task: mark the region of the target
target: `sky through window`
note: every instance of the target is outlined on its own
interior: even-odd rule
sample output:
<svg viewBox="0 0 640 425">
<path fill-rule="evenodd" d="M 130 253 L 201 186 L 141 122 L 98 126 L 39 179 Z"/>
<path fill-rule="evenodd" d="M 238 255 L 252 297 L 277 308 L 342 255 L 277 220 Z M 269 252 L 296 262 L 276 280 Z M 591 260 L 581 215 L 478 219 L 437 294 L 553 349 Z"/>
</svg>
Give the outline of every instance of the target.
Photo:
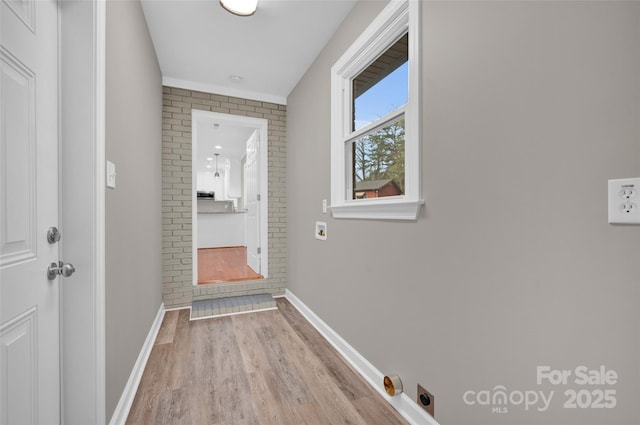
<svg viewBox="0 0 640 425">
<path fill-rule="evenodd" d="M 408 99 L 408 62 L 407 61 L 395 70 L 368 90 L 355 99 L 355 130 L 362 128 L 392 111 L 397 109 L 407 103 Z"/>
</svg>

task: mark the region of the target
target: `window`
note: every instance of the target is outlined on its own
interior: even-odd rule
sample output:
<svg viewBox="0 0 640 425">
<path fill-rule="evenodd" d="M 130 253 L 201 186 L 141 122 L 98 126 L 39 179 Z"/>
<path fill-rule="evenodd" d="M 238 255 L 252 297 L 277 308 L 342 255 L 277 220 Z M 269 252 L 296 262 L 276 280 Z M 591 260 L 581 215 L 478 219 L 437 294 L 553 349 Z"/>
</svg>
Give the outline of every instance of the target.
<svg viewBox="0 0 640 425">
<path fill-rule="evenodd" d="M 331 151 L 332 213 L 335 218 L 415 219 L 422 204 L 420 193 L 420 143 L 419 30 L 420 1 L 392 1 L 332 68 L 332 146 Z"/>
</svg>

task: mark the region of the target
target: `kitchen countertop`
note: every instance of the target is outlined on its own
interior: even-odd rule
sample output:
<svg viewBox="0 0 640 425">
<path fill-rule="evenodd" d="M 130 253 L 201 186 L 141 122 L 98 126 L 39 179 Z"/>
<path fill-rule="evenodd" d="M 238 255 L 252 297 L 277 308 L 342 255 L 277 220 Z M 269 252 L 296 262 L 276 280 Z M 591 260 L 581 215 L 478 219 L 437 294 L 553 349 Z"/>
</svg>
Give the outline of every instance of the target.
<svg viewBox="0 0 640 425">
<path fill-rule="evenodd" d="M 199 214 L 216 215 L 221 215 L 238 214 L 242 214 L 246 213 L 246 210 L 235 211 L 234 209 L 234 211 L 226 212 L 220 212 L 204 211 L 200 211 L 196 212 Z"/>
<path fill-rule="evenodd" d="M 204 198 L 205 199 L 199 198 L 197 201 L 197 214 L 241 214 L 246 212 L 246 210 L 236 210 L 234 207 L 233 201 L 225 200 L 216 200 Z"/>
</svg>

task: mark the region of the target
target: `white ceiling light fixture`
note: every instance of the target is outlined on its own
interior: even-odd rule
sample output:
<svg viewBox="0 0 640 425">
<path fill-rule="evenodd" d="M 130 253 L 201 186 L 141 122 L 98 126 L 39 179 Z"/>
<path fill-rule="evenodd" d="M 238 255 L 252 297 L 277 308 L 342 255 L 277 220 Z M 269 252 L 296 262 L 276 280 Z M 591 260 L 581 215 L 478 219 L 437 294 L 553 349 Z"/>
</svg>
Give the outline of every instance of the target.
<svg viewBox="0 0 640 425">
<path fill-rule="evenodd" d="M 220 154 L 218 153 L 213 154 L 215 155 L 216 170 L 214 175 L 214 179 L 220 179 L 220 174 L 218 168 L 218 157 Z"/>
<path fill-rule="evenodd" d="M 240 16 L 250 16 L 254 14 L 257 8 L 258 0 L 220 0 L 220 3 L 223 8 L 233 14 Z"/>
</svg>

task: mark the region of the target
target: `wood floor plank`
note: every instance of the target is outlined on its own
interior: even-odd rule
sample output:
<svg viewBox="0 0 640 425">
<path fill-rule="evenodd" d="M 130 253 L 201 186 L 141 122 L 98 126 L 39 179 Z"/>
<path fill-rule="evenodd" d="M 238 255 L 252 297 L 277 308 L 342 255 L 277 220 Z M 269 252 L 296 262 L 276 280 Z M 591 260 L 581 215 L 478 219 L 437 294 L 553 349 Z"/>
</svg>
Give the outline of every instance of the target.
<svg viewBox="0 0 640 425">
<path fill-rule="evenodd" d="M 310 347 L 311 351 L 315 352 L 323 361 L 326 365 L 328 371 L 335 380 L 345 395 L 351 400 L 355 400 L 363 397 L 367 395 L 368 385 L 336 351 L 326 339 L 284 298 L 280 298 L 276 300 L 279 310 L 297 335 Z M 358 379 L 353 379 L 354 375 Z"/>
<path fill-rule="evenodd" d="M 187 399 L 190 407 L 189 424 L 215 424 L 224 425 L 223 420 L 217 409 L 212 408 L 209 404 L 212 398 L 210 388 L 206 385 L 195 384 L 187 388 Z"/>
<path fill-rule="evenodd" d="M 356 409 L 342 391 L 329 373 L 325 364 L 300 338 L 292 329 L 285 319 L 280 316 L 279 320 L 274 320 L 272 326 L 275 330 L 273 337 L 281 340 L 282 345 L 287 346 L 292 363 L 305 372 L 303 378 L 308 384 L 317 401 L 317 410 L 327 417 L 330 424 L 353 424 L 368 425 L 362 419 Z"/>
<path fill-rule="evenodd" d="M 286 300 L 278 300 L 278 310 L 213 319 L 190 321 L 188 309 L 167 313 L 143 375 L 126 424 L 255 425 L 402 425 L 407 424 L 340 356 Z"/>
<path fill-rule="evenodd" d="M 309 391 L 307 384 L 301 375 L 301 373 L 295 363 L 291 362 L 291 356 L 282 356 L 285 351 L 276 338 L 274 331 L 271 326 L 263 326 L 257 331 L 258 338 L 264 348 L 266 354 L 271 368 L 277 377 L 277 381 L 272 384 L 284 394 L 289 406 L 293 407 L 304 404 L 310 403 L 315 401 L 312 395 Z"/>
<path fill-rule="evenodd" d="M 332 379 L 345 395 L 354 405 L 367 424 L 385 424 L 404 423 L 404 419 L 381 397 L 374 392 L 366 381 L 345 361 L 322 335 L 284 298 L 278 298 L 277 302 L 278 308 L 282 315 L 293 329 L 295 335 L 301 338 L 314 354 L 321 359 Z"/>
<path fill-rule="evenodd" d="M 400 416 L 398 412 L 388 406 L 385 402 L 381 402 L 382 399 L 370 397 L 363 397 L 353 402 L 355 408 L 368 425 L 385 425 L 395 423 L 401 423 L 405 420 Z"/>
<path fill-rule="evenodd" d="M 233 316 L 232 320 L 234 327 L 234 331 L 237 336 L 243 359 L 244 366 L 248 373 L 252 374 L 256 374 L 268 368 L 268 361 L 255 331 L 261 324 L 262 321 L 258 319 L 265 315 L 249 314 L 242 314 L 244 315 Z"/>
<path fill-rule="evenodd" d="M 331 425 L 332 423 L 329 418 L 327 418 L 319 407 L 317 403 L 302 405 L 295 408 L 295 413 L 298 420 L 297 424 L 312 425 L 318 425 L 322 424 Z"/>
<path fill-rule="evenodd" d="M 155 423 L 156 413 L 157 415 L 158 400 L 166 389 L 168 380 L 168 369 L 162 366 L 167 363 L 173 349 L 169 344 L 162 345 L 154 346 L 149 358 L 130 411 L 126 424 Z"/>
<path fill-rule="evenodd" d="M 224 423 L 235 424 L 260 425 L 253 409 L 253 404 L 249 395 L 251 391 L 248 382 L 248 377 L 241 361 L 242 356 L 233 330 L 232 320 L 229 316 L 216 320 L 201 320 L 203 326 L 206 326 L 207 334 L 216 337 L 210 345 L 213 349 L 211 353 L 212 361 L 208 367 L 207 386 L 213 389 L 212 393 L 214 406 L 221 411 Z"/>
<path fill-rule="evenodd" d="M 183 424 L 192 423 L 189 406 L 189 401 L 185 399 L 185 389 L 173 389 L 163 392 L 158 401 L 158 406 L 155 424 L 158 425 Z"/>
<path fill-rule="evenodd" d="M 289 325 L 279 312 L 271 312 L 271 316 L 262 321 L 268 323 L 268 327 L 261 324 L 256 328 L 262 344 L 272 344 L 270 351 L 281 356 L 286 352 L 287 364 L 286 369 L 296 370 L 299 375 L 298 380 L 306 384 L 307 392 L 314 394 L 315 401 L 303 404 L 289 404 L 297 418 L 295 423 L 318 423 L 337 424 L 344 423 L 365 425 L 358 417 L 358 413 L 340 391 L 336 384 L 331 379 L 320 359 L 312 353 L 300 338 L 294 333 Z M 313 412 L 311 418 L 299 415 L 307 415 Z M 282 347 L 286 347 L 285 351 Z"/>
<path fill-rule="evenodd" d="M 234 329 L 236 333 L 245 368 L 250 377 L 249 382 L 253 399 L 262 425 L 278 424 L 287 425 L 297 423 L 295 416 L 285 400 L 283 395 L 276 384 L 277 380 L 270 366 L 269 361 L 256 332 L 262 325 L 263 314 L 247 314 L 233 317 Z M 268 311 L 267 315 L 272 313 Z"/>
<path fill-rule="evenodd" d="M 174 337 L 179 314 L 179 311 L 173 310 L 165 313 L 162 324 L 159 330 L 158 334 L 156 338 L 155 344 L 163 344 L 172 343 Z"/>
<path fill-rule="evenodd" d="M 186 387 L 192 384 L 194 380 L 193 376 L 195 373 L 190 365 L 194 361 L 190 353 L 192 344 L 191 339 L 192 327 L 189 318 L 189 311 L 185 309 L 178 311 L 178 318 L 176 321 L 175 335 L 171 344 L 172 350 L 166 364 L 175 366 L 168 368 L 166 385 L 170 388 L 181 388 Z"/>
</svg>

